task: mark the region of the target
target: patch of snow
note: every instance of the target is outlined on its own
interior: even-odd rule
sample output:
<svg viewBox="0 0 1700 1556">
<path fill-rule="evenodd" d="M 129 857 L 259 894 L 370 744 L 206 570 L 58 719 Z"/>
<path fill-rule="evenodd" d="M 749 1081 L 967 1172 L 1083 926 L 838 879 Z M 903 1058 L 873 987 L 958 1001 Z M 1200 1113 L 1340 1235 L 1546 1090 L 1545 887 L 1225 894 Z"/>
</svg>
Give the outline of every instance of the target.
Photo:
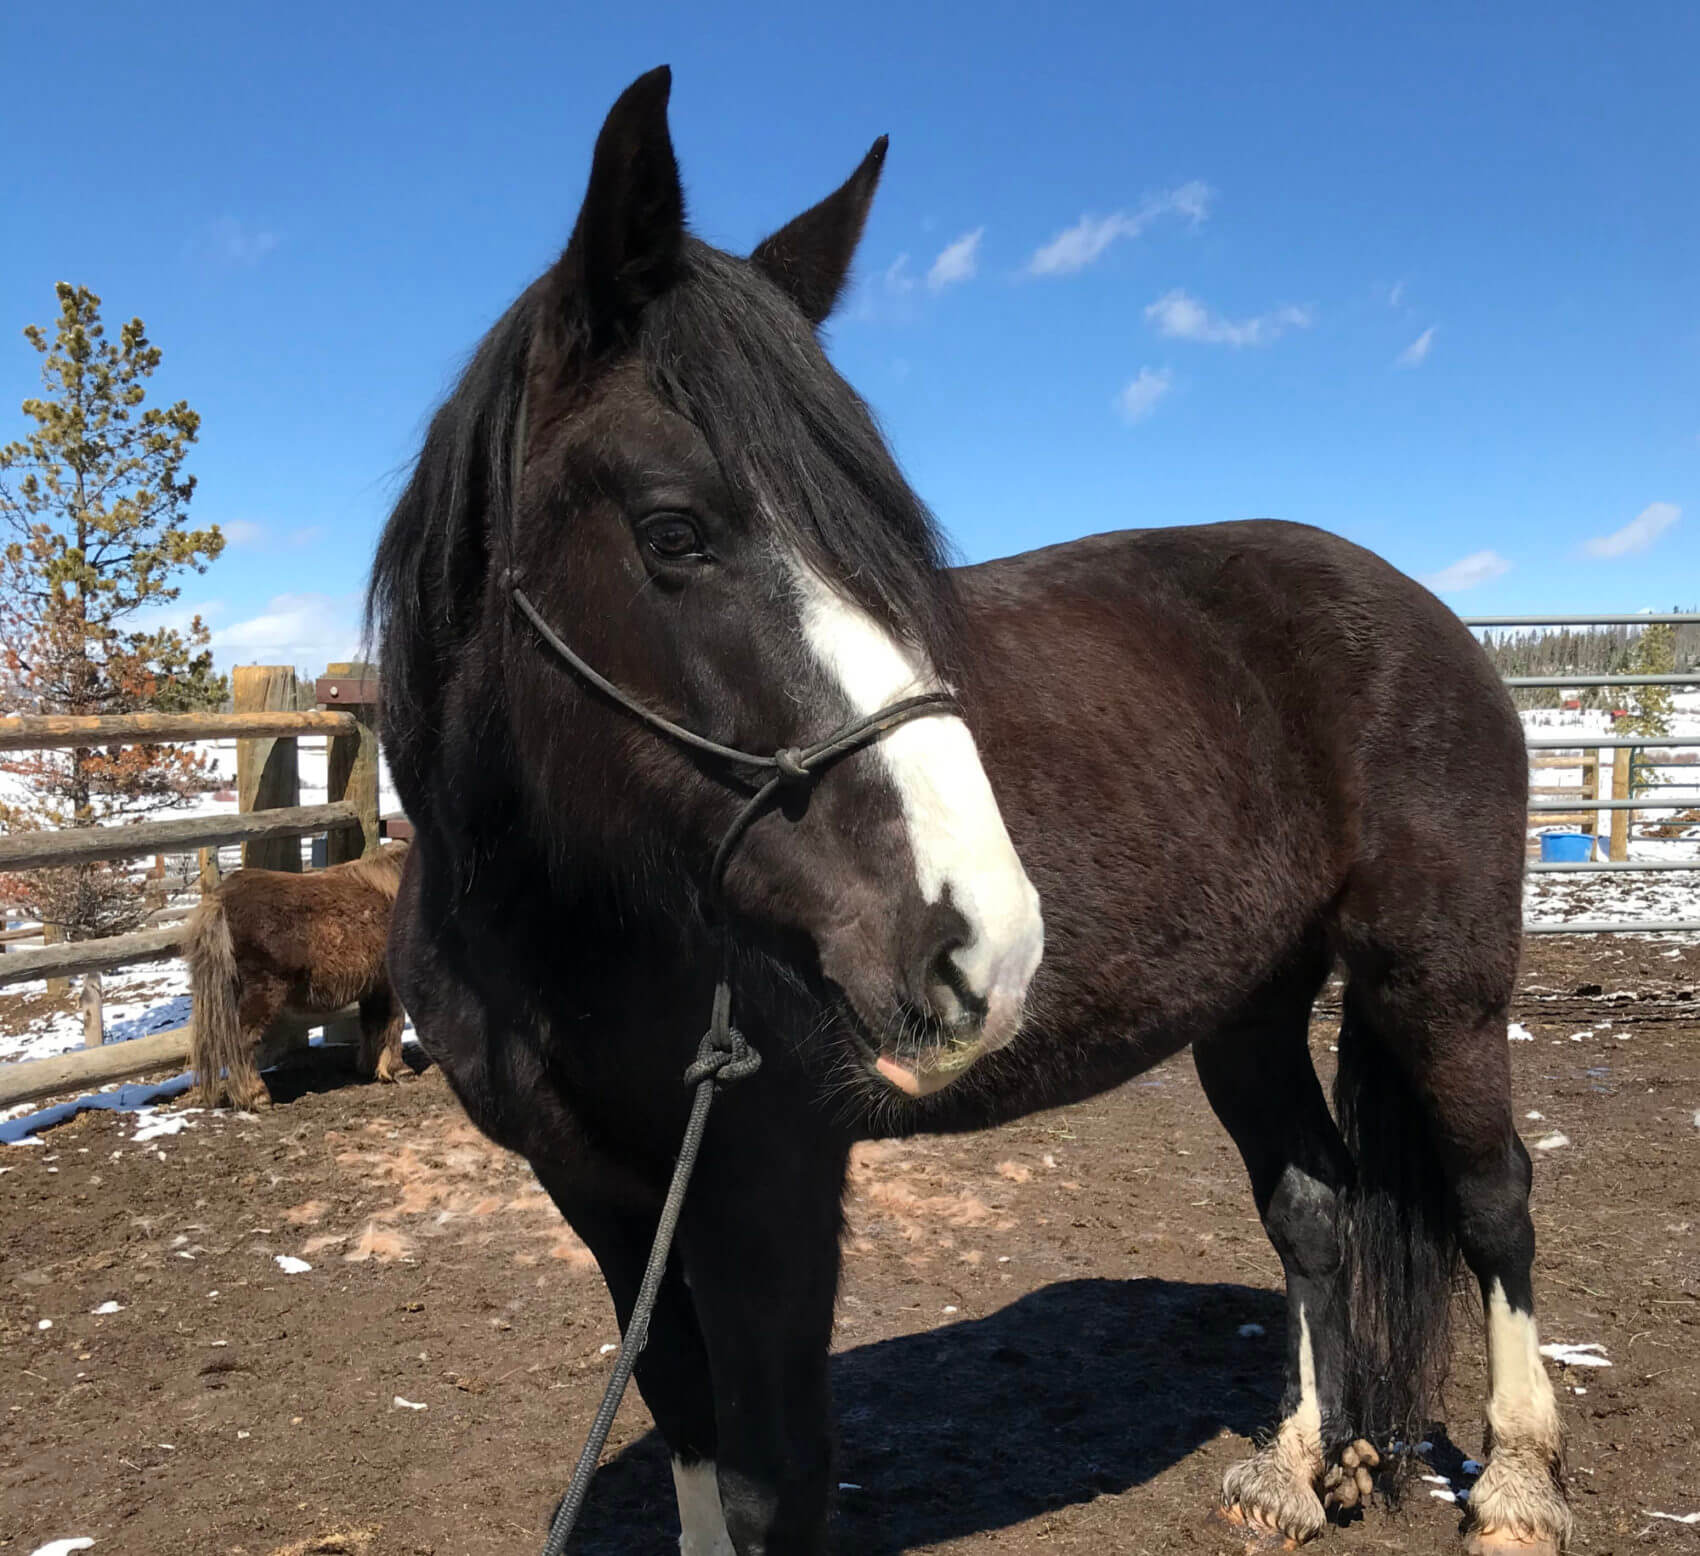
<svg viewBox="0 0 1700 1556">
<path fill-rule="evenodd" d="M 397 1394 L 393 1399 L 393 1407 L 417 1411 L 427 1410 L 428 1404 L 410 1401 Z"/>
<path fill-rule="evenodd" d="M 1533 1148 L 1540 1151 L 1550 1151 L 1565 1147 L 1571 1144 L 1569 1138 L 1561 1132 L 1554 1131 L 1535 1143 Z"/>
<path fill-rule="evenodd" d="M 1534 1121 L 1544 1121 L 1544 1114 L 1538 1111 L 1528 1111 L 1525 1116 L 1527 1120 Z"/>
<path fill-rule="evenodd" d="M 71 1537 L 54 1540 L 35 1549 L 29 1556 L 70 1556 L 71 1553 L 92 1548 L 95 1542 L 91 1537 Z"/>
<path fill-rule="evenodd" d="M 134 1142 L 140 1143 L 163 1137 L 174 1136 L 193 1126 L 191 1116 L 203 1110 L 196 1108 L 177 1110 L 149 1108 L 137 1111 L 138 1126 L 132 1138 Z"/>
<path fill-rule="evenodd" d="M 311 1272 L 312 1266 L 306 1261 L 294 1256 L 281 1254 L 274 1256 L 274 1261 L 285 1274 L 297 1274 Z"/>
<path fill-rule="evenodd" d="M 91 1311 L 92 1316 L 105 1316 L 114 1314 L 124 1311 L 123 1306 L 114 1300 L 108 1300 Z"/>
<path fill-rule="evenodd" d="M 1507 1035 L 1509 1041 L 1530 1042 L 1534 1041 L 1533 1034 L 1519 1022 L 1511 1022 L 1508 1028 Z"/>
<path fill-rule="evenodd" d="M 1461 1465 L 1461 1472 L 1466 1475 L 1476 1477 L 1482 1473 L 1484 1467 L 1482 1463 L 1473 1459 L 1464 1459 Z"/>
<path fill-rule="evenodd" d="M 1679 1515 L 1651 1510 L 1644 1510 L 1644 1516 L 1655 1519 L 1666 1520 L 1685 1525 L 1700 1525 L 1700 1511 Z"/>
<path fill-rule="evenodd" d="M 1550 1342 L 1539 1347 L 1540 1354 L 1565 1366 L 1609 1367 L 1613 1364 L 1605 1357 L 1603 1347 L 1596 1343 L 1579 1344 L 1562 1342 Z"/>
<path fill-rule="evenodd" d="M 53 1329 L 53 1321 L 44 1317 L 37 1325 L 38 1331 L 47 1331 Z"/>
</svg>

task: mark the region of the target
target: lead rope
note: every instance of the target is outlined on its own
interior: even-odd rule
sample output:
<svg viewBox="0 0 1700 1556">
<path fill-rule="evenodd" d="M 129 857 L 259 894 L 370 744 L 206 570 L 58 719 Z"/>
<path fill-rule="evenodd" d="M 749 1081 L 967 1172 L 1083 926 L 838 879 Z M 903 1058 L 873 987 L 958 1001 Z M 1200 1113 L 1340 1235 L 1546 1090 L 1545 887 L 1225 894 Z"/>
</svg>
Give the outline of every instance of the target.
<svg viewBox="0 0 1700 1556">
<path fill-rule="evenodd" d="M 517 584 L 510 597 L 545 642 L 579 677 L 627 712 L 681 745 L 727 762 L 771 772 L 737 814 L 717 848 L 710 873 L 710 898 L 721 949 L 721 973 L 714 990 L 709 1026 L 682 1081 L 694 1090 L 688 1119 L 638 1294 L 607 1386 L 568 1487 L 553 1516 L 542 1556 L 561 1556 L 581 1511 L 636 1361 L 644 1346 L 682 1208 L 717 1090 L 756 1073 L 762 1058 L 731 1021 L 731 949 L 723 909 L 724 876 L 737 843 L 782 788 L 807 788 L 828 765 L 913 718 L 940 713 L 961 713 L 953 696 L 943 692 L 918 694 L 852 721 L 813 745 L 779 750 L 771 755 L 749 753 L 708 739 L 644 706 L 597 672 L 559 637 Z"/>
</svg>

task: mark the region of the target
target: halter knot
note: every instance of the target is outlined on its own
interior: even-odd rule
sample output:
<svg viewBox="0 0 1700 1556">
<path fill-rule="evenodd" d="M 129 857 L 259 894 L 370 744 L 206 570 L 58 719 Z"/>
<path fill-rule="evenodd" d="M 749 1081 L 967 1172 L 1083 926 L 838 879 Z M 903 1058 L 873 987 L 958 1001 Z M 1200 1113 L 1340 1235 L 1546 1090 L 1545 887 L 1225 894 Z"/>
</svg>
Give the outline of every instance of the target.
<svg viewBox="0 0 1700 1556">
<path fill-rule="evenodd" d="M 774 763 L 779 776 L 789 784 L 800 784 L 808 782 L 811 776 L 811 771 L 805 764 L 802 750 L 793 747 L 778 749 L 774 755 Z"/>
<path fill-rule="evenodd" d="M 690 1089 L 711 1078 L 721 1087 L 745 1078 L 759 1071 L 762 1061 L 760 1055 L 737 1028 L 730 1023 L 731 992 L 729 983 L 723 979 L 716 985 L 710 1024 L 699 1045 L 696 1060 L 684 1073 L 684 1084 Z"/>
</svg>

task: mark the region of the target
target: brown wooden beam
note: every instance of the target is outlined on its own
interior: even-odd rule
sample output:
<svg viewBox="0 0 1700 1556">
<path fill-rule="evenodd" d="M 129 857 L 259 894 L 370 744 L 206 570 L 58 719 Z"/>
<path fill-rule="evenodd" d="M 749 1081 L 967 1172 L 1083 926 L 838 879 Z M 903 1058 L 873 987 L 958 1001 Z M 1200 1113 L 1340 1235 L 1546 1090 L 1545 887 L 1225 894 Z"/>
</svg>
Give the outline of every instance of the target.
<svg viewBox="0 0 1700 1556">
<path fill-rule="evenodd" d="M 359 809 L 348 802 L 252 812 L 246 814 L 205 816 L 124 825 L 43 830 L 0 837 L 0 872 L 34 869 L 159 853 L 193 852 L 201 847 L 271 838 L 297 838 L 360 822 Z"/>
<path fill-rule="evenodd" d="M 41 749 L 301 735 L 335 735 L 354 732 L 354 717 L 337 709 L 240 713 L 147 714 L 99 716 L 17 715 L 0 717 L 0 750 Z"/>
<path fill-rule="evenodd" d="M 186 931 L 182 923 L 139 932 L 87 941 L 48 944 L 38 949 L 14 951 L 0 959 L 0 987 L 33 979 L 64 977 L 84 973 L 100 972 L 140 963 L 171 958 L 177 955 Z"/>
</svg>

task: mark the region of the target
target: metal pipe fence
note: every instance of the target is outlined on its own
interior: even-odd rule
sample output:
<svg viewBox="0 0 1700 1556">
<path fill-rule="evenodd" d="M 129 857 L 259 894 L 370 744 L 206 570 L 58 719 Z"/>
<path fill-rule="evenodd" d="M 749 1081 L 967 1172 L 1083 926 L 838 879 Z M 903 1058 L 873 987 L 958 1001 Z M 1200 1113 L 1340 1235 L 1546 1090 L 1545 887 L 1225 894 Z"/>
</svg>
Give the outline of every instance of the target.
<svg viewBox="0 0 1700 1556">
<path fill-rule="evenodd" d="M 1521 627 L 1700 625 L 1700 612 L 1541 616 L 1513 615 L 1464 617 L 1464 624 L 1474 630 Z M 1595 753 L 1596 788 L 1599 769 L 1597 752 L 1700 748 L 1700 734 L 1683 736 L 1525 735 L 1528 751 Z M 1608 799 L 1588 794 L 1584 785 L 1574 797 L 1532 798 L 1527 806 L 1531 816 L 1563 814 L 1669 812 L 1700 808 L 1700 798 L 1677 802 L 1650 800 L 1643 795 L 1618 796 Z M 1700 671 L 1683 674 L 1603 674 L 1508 676 L 1503 679 L 1508 688 L 1561 688 L 1663 686 L 1700 687 Z M 1581 935 L 1621 933 L 1660 934 L 1700 934 L 1700 919 L 1595 919 L 1587 920 L 1525 922 L 1525 933 Z M 1537 861 L 1526 866 L 1532 875 L 1645 875 L 1700 872 L 1700 858 L 1675 860 Z M 1692 784 L 1655 779 L 1649 788 L 1700 787 L 1699 770 Z"/>
</svg>

